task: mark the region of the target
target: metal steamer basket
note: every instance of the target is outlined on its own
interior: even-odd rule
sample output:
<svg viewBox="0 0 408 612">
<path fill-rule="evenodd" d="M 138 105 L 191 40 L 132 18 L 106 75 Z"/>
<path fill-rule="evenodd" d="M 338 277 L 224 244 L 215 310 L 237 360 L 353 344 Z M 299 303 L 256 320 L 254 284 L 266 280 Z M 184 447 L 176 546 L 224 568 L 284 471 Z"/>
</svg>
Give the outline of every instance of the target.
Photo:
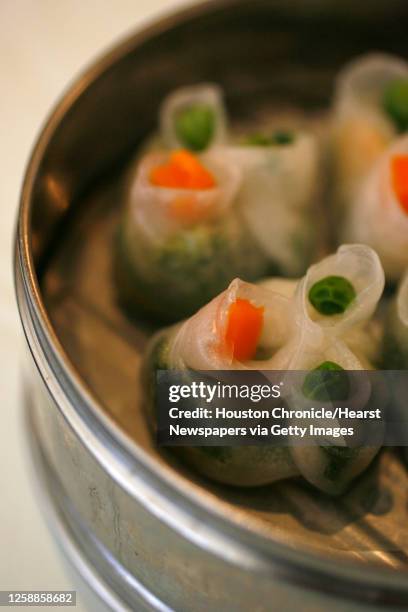
<svg viewBox="0 0 408 612">
<path fill-rule="evenodd" d="M 136 34 L 102 58 L 75 82 L 52 114 L 35 147 L 24 181 L 16 240 L 15 274 L 17 298 L 29 350 L 25 383 L 26 428 L 32 456 L 33 476 L 40 484 L 52 524 L 70 560 L 110 608 L 141 610 L 346 610 L 408 606 L 407 473 L 397 453 L 384 450 L 365 475 L 340 499 L 333 500 L 294 480 L 252 490 L 236 489 L 208 483 L 156 447 L 142 413 L 138 373 L 140 355 L 153 328 L 130 323 L 117 306 L 112 279 L 112 242 L 119 213 L 124 171 L 139 145 L 155 126 L 158 103 L 170 89 L 190 82 L 217 81 L 224 89 L 233 120 L 241 121 L 261 115 L 273 105 L 301 106 L 311 113 L 321 113 L 329 104 L 335 73 L 344 62 L 361 52 L 377 49 L 408 55 L 407 2 L 391 0 L 366 3 L 308 0 L 302 1 L 214 0 L 171 16 Z"/>
</svg>

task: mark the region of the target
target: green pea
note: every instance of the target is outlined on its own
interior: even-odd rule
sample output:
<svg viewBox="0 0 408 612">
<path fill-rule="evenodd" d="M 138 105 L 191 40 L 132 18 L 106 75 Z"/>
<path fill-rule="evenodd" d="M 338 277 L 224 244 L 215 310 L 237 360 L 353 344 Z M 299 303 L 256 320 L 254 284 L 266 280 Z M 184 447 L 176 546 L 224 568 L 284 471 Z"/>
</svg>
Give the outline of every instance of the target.
<svg viewBox="0 0 408 612">
<path fill-rule="evenodd" d="M 209 106 L 204 104 L 195 104 L 182 109 L 176 114 L 175 121 L 175 129 L 177 137 L 186 148 L 195 151 L 203 151 L 208 147 L 214 135 L 215 129 L 215 117 L 213 109 Z"/>
<path fill-rule="evenodd" d="M 314 400 L 322 402 L 327 401 L 344 401 L 348 399 L 350 392 L 350 386 L 348 374 L 341 366 L 334 362 L 330 361 L 325 361 L 311 371 L 307 374 L 303 383 L 302 390 L 304 396 L 311 400 Z"/>
<path fill-rule="evenodd" d="M 352 284 L 345 278 L 341 276 L 328 276 L 316 282 L 311 288 L 308 295 L 309 301 L 318 312 L 324 315 L 329 316 L 344 313 L 356 297 L 356 292 Z"/>
<path fill-rule="evenodd" d="M 258 133 L 250 135 L 245 139 L 244 143 L 251 146 L 261 146 L 268 147 L 266 146 L 287 145 L 294 143 L 295 138 L 293 133 L 288 131 L 276 131 L 271 135 L 267 135 Z"/>
<path fill-rule="evenodd" d="M 408 78 L 398 79 L 389 83 L 385 89 L 383 95 L 383 105 L 384 109 L 391 118 L 400 132 L 408 131 Z"/>
</svg>

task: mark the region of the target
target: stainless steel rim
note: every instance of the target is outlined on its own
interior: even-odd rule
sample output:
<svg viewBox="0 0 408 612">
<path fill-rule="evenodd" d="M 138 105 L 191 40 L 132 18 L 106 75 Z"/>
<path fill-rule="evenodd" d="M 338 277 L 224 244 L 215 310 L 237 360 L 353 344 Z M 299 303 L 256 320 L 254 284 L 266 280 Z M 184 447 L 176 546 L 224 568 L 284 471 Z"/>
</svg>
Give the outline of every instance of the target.
<svg viewBox="0 0 408 612">
<path fill-rule="evenodd" d="M 57 127 L 68 110 L 94 80 L 118 59 L 145 41 L 176 24 L 204 13 L 240 3 L 240 0 L 211 0 L 192 8 L 186 9 L 165 18 L 129 38 L 97 62 L 75 81 L 54 110 L 40 135 L 30 159 L 23 184 L 16 237 L 15 272 L 17 299 L 24 330 L 34 361 L 52 397 L 57 398 L 58 408 L 76 435 L 114 480 L 153 514 L 191 541 L 231 562 L 268 575 L 278 576 L 280 580 L 313 589 L 355 599 L 396 606 L 408 603 L 408 586 L 404 588 L 406 574 L 397 570 L 358 567 L 358 580 L 355 564 L 320 559 L 313 555 L 287 549 L 283 545 L 266 540 L 241 526 L 234 525 L 207 505 L 192 491 L 182 491 L 177 484 L 166 479 L 152 459 L 139 448 L 131 444 L 124 434 L 103 413 L 90 393 L 84 386 L 69 361 L 53 330 L 43 303 L 36 276 L 30 242 L 30 216 L 33 188 L 40 162 Z"/>
</svg>

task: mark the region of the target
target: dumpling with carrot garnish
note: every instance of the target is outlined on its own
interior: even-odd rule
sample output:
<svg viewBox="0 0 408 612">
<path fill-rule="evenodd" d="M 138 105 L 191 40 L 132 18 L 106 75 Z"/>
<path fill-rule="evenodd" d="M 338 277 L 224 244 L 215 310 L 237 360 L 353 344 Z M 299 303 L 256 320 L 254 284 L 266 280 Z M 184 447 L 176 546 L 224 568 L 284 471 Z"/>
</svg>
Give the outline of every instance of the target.
<svg viewBox="0 0 408 612">
<path fill-rule="evenodd" d="M 241 171 L 225 155 L 215 150 L 199 156 L 185 149 L 149 153 L 140 160 L 131 174 L 127 187 L 125 211 L 118 231 L 115 267 L 120 300 L 132 313 L 145 312 L 151 317 L 165 321 L 176 321 L 192 314 L 226 287 L 234 277 L 239 276 L 248 280 L 257 279 L 268 270 L 268 261 L 256 244 L 236 210 L 234 204 L 241 182 Z"/>
</svg>

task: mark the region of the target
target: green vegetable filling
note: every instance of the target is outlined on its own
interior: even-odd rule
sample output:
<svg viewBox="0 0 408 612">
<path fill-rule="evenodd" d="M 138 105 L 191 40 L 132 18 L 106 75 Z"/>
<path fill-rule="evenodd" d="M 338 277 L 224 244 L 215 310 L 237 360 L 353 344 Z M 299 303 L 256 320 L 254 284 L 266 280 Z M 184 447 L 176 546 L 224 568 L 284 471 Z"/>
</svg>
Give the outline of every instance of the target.
<svg viewBox="0 0 408 612">
<path fill-rule="evenodd" d="M 383 96 L 383 106 L 385 111 L 390 117 L 399 131 L 402 132 L 408 130 L 408 78 L 403 79 L 398 79 L 393 81 L 385 88 Z"/>
<path fill-rule="evenodd" d="M 306 376 L 302 389 L 304 395 L 310 399 L 320 401 L 344 401 L 348 399 L 350 392 L 350 385 L 347 372 L 337 363 L 330 361 L 323 362 Z M 330 446 L 321 446 L 321 448 L 327 456 L 327 463 L 324 469 L 324 476 L 331 481 L 336 481 L 347 466 L 349 462 L 355 455 L 357 449 L 348 447 Z"/>
<path fill-rule="evenodd" d="M 324 470 L 324 476 L 329 480 L 333 482 L 337 480 L 350 462 L 355 456 L 357 452 L 357 448 L 333 446 L 322 446 L 321 448 L 327 455 L 327 463 Z"/>
<path fill-rule="evenodd" d="M 209 145 L 214 135 L 215 129 L 215 117 L 213 109 L 209 106 L 204 104 L 196 104 L 183 108 L 176 114 L 175 121 L 175 129 L 177 137 L 186 148 L 197 152 L 205 150 Z"/>
<path fill-rule="evenodd" d="M 330 361 L 325 361 L 311 371 L 307 374 L 303 383 L 302 390 L 304 396 L 311 400 L 320 401 L 344 401 L 348 399 L 350 392 L 350 386 L 348 374 L 341 366 L 334 362 Z"/>
<path fill-rule="evenodd" d="M 311 288 L 308 296 L 310 302 L 317 311 L 322 314 L 327 316 L 331 316 L 344 313 L 356 297 L 356 292 L 352 284 L 345 278 L 341 276 L 328 276 L 315 283 Z"/>
<path fill-rule="evenodd" d="M 282 131 L 278 130 L 280 131 L 275 131 L 272 135 L 258 134 L 253 134 L 248 136 L 245 140 L 245 144 L 252 146 L 264 146 L 262 147 L 281 145 L 288 145 L 293 143 L 295 139 L 294 134 L 288 131 Z"/>
</svg>

